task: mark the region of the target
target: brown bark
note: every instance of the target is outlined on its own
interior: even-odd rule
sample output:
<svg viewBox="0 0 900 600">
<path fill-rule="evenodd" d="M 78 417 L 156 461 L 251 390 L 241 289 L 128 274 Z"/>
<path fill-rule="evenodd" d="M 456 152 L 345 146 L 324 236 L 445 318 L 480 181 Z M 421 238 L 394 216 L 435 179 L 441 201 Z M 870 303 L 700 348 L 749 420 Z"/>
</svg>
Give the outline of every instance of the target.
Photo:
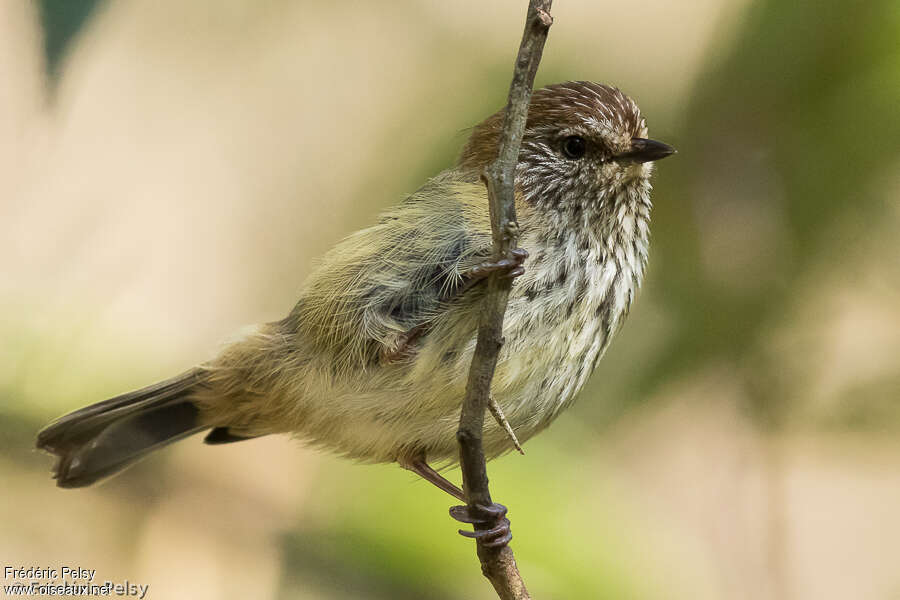
<svg viewBox="0 0 900 600">
<path fill-rule="evenodd" d="M 522 39 L 516 61 L 501 133 L 498 157 L 485 171 L 482 177 L 488 187 L 493 239 L 494 260 L 510 256 L 510 251 L 515 248 L 518 238 L 514 199 L 514 176 L 535 76 L 552 19 L 549 12 L 553 0 L 530 0 Z M 502 343 L 502 327 L 512 280 L 491 275 L 487 283 L 488 287 L 478 331 L 477 342 L 470 369 L 457 437 L 459 441 L 463 486 L 468 507 L 492 505 L 482 443 L 484 415 L 489 402 L 491 383 Z M 477 547 L 483 573 L 491 582 L 501 600 L 521 600 L 530 598 L 517 567 L 511 547 L 489 548 L 478 543 Z"/>
</svg>

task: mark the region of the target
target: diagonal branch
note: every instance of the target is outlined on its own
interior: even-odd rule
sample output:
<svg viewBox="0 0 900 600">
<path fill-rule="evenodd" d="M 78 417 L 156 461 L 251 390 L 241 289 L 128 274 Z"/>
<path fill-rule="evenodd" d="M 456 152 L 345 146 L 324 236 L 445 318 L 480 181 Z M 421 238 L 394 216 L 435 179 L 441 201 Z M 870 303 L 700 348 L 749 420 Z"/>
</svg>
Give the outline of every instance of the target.
<svg viewBox="0 0 900 600">
<path fill-rule="evenodd" d="M 488 189 L 493 238 L 493 252 L 495 260 L 509 256 L 518 239 L 514 197 L 514 176 L 535 76 L 552 19 L 549 13 L 552 0 L 530 0 L 523 36 L 516 61 L 500 138 L 498 157 L 486 170 L 482 177 Z M 477 342 L 470 369 L 457 438 L 459 442 L 463 487 L 469 508 L 491 505 L 482 441 L 484 414 L 489 404 L 491 383 L 502 343 L 502 327 L 512 280 L 491 275 L 478 329 Z M 478 554 L 484 575 L 489 579 L 501 600 L 521 600 L 530 598 L 518 570 L 511 547 L 487 548 L 478 543 Z"/>
</svg>

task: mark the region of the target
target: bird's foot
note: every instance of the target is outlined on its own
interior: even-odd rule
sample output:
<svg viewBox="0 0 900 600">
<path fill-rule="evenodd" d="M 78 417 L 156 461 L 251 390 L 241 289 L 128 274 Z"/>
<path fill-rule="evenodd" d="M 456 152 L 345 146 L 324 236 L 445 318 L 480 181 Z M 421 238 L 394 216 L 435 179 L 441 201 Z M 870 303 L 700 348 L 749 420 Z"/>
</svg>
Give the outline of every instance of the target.
<svg viewBox="0 0 900 600">
<path fill-rule="evenodd" d="M 464 273 L 465 277 L 475 281 L 483 279 L 494 273 L 501 273 L 503 278 L 514 278 L 524 274 L 524 268 L 523 263 L 528 257 L 528 252 L 521 248 L 516 248 L 510 251 L 510 257 L 501 259 L 497 261 L 485 261 L 469 269 Z"/>
<path fill-rule="evenodd" d="M 471 508 L 467 505 L 452 506 L 449 510 L 451 517 L 458 521 L 475 525 L 475 531 L 458 530 L 460 534 L 467 537 L 476 539 L 482 545 L 489 548 L 499 548 L 507 545 L 512 538 L 509 519 L 506 518 L 507 509 L 503 504 L 494 503 L 490 505 L 477 505 Z M 429 466 L 422 451 L 412 451 L 399 454 L 397 461 L 402 467 L 414 472 L 440 489 L 460 500 L 465 502 L 465 495 L 461 489 L 446 479 Z"/>
<path fill-rule="evenodd" d="M 449 512 L 452 518 L 458 521 L 475 525 L 475 531 L 458 530 L 465 537 L 473 538 L 484 547 L 493 548 L 499 548 L 507 545 L 512 538 L 509 519 L 505 517 L 507 509 L 503 504 L 494 503 L 488 506 L 478 505 L 471 507 L 464 505 L 451 507 Z"/>
</svg>

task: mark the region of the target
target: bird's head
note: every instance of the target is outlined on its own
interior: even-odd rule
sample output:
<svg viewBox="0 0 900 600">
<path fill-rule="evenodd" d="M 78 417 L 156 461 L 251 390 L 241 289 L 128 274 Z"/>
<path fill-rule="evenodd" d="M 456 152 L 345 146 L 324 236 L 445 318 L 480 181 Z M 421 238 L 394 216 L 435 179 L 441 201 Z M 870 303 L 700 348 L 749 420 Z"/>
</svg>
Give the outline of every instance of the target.
<svg viewBox="0 0 900 600">
<path fill-rule="evenodd" d="M 539 208 L 567 213 L 596 213 L 604 204 L 608 205 L 630 189 L 649 189 L 648 181 L 652 170 L 652 163 L 675 152 L 671 146 L 648 138 L 646 122 L 635 102 L 616 88 L 592 82 L 566 82 L 536 90 L 532 96 L 517 165 L 516 185 L 525 200 Z M 459 168 L 480 172 L 496 158 L 503 115 L 502 110 L 475 127 L 460 157 Z"/>
</svg>

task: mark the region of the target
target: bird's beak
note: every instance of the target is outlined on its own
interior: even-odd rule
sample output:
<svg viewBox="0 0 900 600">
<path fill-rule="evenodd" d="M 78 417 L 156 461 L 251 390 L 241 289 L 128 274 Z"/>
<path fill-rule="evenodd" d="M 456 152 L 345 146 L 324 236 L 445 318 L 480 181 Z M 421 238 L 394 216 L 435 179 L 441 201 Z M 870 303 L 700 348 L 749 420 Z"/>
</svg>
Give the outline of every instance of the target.
<svg viewBox="0 0 900 600">
<path fill-rule="evenodd" d="M 616 160 L 621 160 L 633 162 L 642 163 L 659 160 L 677 152 L 676 149 L 669 145 L 655 140 L 642 138 L 632 138 L 630 149 L 616 156 Z"/>
</svg>

